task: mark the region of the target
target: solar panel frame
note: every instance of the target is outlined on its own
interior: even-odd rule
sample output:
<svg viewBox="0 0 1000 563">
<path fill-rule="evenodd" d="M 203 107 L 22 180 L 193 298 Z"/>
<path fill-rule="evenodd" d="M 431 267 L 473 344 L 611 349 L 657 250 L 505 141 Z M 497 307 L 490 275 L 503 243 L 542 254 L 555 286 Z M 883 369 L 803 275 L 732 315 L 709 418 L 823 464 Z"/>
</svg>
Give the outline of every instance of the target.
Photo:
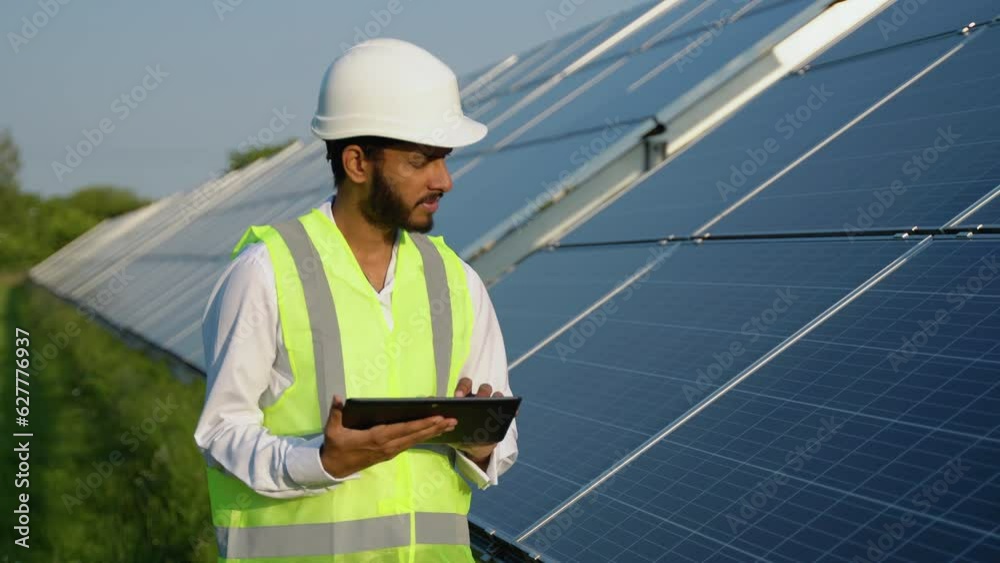
<svg viewBox="0 0 1000 563">
<path fill-rule="evenodd" d="M 982 201 L 975 204 L 968 215 L 963 214 L 957 219 L 953 221 L 954 226 L 964 225 L 974 229 L 981 225 L 986 226 L 1000 226 L 1000 184 L 983 197 Z"/>
</svg>

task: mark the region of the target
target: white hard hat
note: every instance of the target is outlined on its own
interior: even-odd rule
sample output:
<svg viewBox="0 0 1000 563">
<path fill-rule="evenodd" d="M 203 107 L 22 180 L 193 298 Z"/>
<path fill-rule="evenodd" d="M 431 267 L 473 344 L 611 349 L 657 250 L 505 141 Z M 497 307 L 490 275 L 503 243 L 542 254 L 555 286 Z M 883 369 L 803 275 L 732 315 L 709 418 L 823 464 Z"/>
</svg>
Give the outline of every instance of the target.
<svg viewBox="0 0 1000 563">
<path fill-rule="evenodd" d="M 323 140 L 339 139 L 360 136 L 377 136 L 441 147 L 457 147 L 472 144 L 482 139 L 487 133 L 487 126 L 465 116 L 462 110 L 457 78 L 452 70 L 436 57 L 418 46 L 396 39 L 378 38 L 355 45 L 328 67 L 321 85 L 317 109 L 311 125 L 312 132 Z"/>
</svg>

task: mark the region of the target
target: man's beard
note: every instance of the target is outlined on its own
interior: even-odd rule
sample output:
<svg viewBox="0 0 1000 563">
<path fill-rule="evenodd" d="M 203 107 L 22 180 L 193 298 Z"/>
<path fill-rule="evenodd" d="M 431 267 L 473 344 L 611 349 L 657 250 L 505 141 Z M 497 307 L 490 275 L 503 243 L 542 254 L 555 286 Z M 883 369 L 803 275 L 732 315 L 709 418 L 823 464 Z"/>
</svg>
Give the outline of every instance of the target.
<svg viewBox="0 0 1000 563">
<path fill-rule="evenodd" d="M 376 165 L 371 189 L 367 198 L 361 203 L 361 211 L 366 220 L 375 226 L 389 230 L 402 229 L 413 232 L 426 233 L 433 229 L 433 220 L 431 216 L 425 225 L 416 225 L 410 222 L 412 210 L 393 190 L 390 181 L 384 176 L 380 165 Z"/>
</svg>

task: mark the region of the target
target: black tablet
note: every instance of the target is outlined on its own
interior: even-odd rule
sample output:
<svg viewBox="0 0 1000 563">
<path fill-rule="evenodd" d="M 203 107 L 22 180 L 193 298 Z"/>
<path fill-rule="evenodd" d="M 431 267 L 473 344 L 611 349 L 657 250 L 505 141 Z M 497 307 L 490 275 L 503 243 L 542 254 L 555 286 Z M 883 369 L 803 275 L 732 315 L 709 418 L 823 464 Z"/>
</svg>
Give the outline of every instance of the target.
<svg viewBox="0 0 1000 563">
<path fill-rule="evenodd" d="M 348 428 L 363 430 L 378 425 L 412 421 L 437 415 L 457 419 L 458 423 L 455 429 L 431 439 L 425 443 L 462 443 L 485 444 L 498 442 L 502 440 L 515 416 L 521 401 L 521 397 L 464 397 L 460 398 L 431 397 L 427 398 L 350 398 L 346 400 L 343 412 L 343 425 Z"/>
</svg>

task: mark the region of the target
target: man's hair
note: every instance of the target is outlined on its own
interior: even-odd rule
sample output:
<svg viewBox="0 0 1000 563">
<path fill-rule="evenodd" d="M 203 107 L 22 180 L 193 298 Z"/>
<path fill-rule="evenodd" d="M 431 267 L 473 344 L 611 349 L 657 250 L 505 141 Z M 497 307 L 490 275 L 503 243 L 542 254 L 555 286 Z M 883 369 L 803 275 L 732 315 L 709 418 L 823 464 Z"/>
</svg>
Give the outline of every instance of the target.
<svg viewBox="0 0 1000 563">
<path fill-rule="evenodd" d="M 342 153 L 347 146 L 356 145 L 360 146 L 366 157 L 378 161 L 382 156 L 382 149 L 398 141 L 382 137 L 372 136 L 361 136 L 342 139 L 326 140 L 327 152 L 327 158 L 330 162 L 335 185 L 339 187 L 346 177 L 342 159 Z"/>
</svg>

